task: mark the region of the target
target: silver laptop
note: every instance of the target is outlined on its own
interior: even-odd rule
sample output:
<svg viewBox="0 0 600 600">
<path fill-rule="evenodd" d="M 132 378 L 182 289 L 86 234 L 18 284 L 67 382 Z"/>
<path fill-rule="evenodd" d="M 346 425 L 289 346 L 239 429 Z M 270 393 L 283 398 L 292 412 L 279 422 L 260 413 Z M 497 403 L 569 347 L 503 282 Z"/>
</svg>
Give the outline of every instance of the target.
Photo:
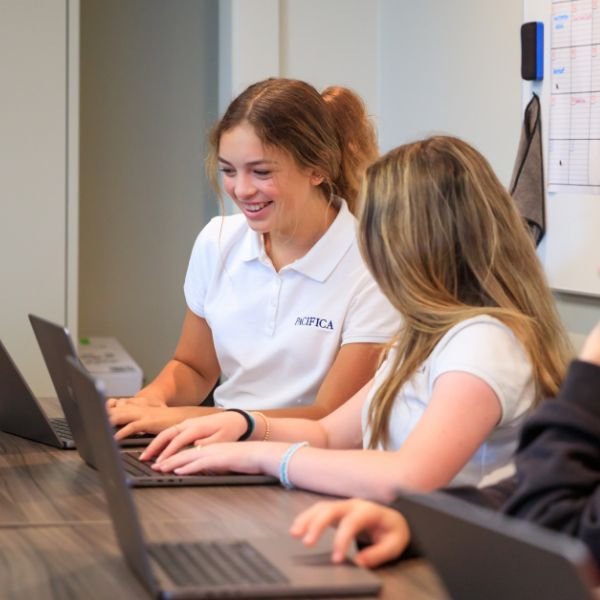
<svg viewBox="0 0 600 600">
<path fill-rule="evenodd" d="M 95 381 L 73 356 L 67 356 L 68 361 L 76 363 L 87 376 L 78 378 L 75 386 L 67 380 L 66 414 L 74 437 L 77 450 L 84 461 L 93 468 L 97 468 L 93 446 L 90 442 L 90 432 L 85 426 L 85 422 L 94 423 L 96 428 L 103 428 L 102 422 L 110 435 L 115 431 L 110 424 L 104 406 L 105 396 L 97 391 L 101 381 Z M 213 474 L 179 475 L 172 473 L 163 473 L 153 470 L 150 462 L 140 461 L 141 452 L 127 451 L 123 450 L 120 454 L 128 485 L 135 487 L 238 485 L 279 484 L 278 479 L 269 475 L 233 473 Z M 103 417 L 101 421 L 97 417 L 99 403 L 102 403 Z M 67 364 L 65 360 L 65 376 L 67 376 Z"/>
<path fill-rule="evenodd" d="M 72 412 L 72 403 L 69 399 L 66 376 L 64 357 L 70 356 L 78 360 L 71 337 L 67 328 L 34 315 L 30 314 L 29 319 L 52 381 L 58 398 L 66 418 L 54 420 L 54 425 L 61 428 L 61 434 L 66 438 L 74 438 L 71 429 L 72 423 L 78 421 L 78 415 Z M 125 438 L 118 443 L 122 446 L 146 446 L 154 436 L 147 434 L 139 434 Z"/>
<path fill-rule="evenodd" d="M 452 597 L 461 600 L 522 600 L 543 599 L 588 600 L 594 597 L 591 590 L 597 575 L 596 566 L 586 546 L 578 540 L 543 528 L 526 521 L 512 518 L 471 504 L 440 492 L 426 495 L 415 495 L 400 492 L 396 504 L 407 519 L 416 545 L 432 564 Z"/>
<path fill-rule="evenodd" d="M 95 381 L 69 357 L 67 367 L 73 393 L 78 396 L 87 396 L 83 419 L 105 493 L 117 540 L 128 564 L 135 574 L 153 597 L 182 598 L 208 598 L 225 597 L 253 598 L 368 595 L 377 594 L 381 584 L 373 574 L 350 564 L 335 565 L 330 562 L 330 547 L 306 549 L 298 540 L 259 538 L 255 540 L 226 539 L 160 544 L 147 543 L 144 539 L 121 459 L 122 453 L 117 449 L 105 411 L 101 383 Z"/>
<path fill-rule="evenodd" d="M 74 443 L 69 431 L 65 431 L 63 418 L 49 418 L 29 387 L 4 345 L 0 342 L 0 429 L 8 433 L 59 448 L 74 448 Z"/>
</svg>

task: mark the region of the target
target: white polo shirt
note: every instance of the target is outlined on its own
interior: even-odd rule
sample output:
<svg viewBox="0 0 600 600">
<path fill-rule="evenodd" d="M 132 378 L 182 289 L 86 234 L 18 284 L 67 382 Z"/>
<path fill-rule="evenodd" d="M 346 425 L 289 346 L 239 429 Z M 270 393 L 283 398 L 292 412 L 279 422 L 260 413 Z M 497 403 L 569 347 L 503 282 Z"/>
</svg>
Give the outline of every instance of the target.
<svg viewBox="0 0 600 600">
<path fill-rule="evenodd" d="M 186 301 L 191 311 L 206 320 L 211 329 L 223 380 L 215 393 L 215 404 L 223 408 L 240 407 L 255 409 L 278 408 L 313 404 L 319 388 L 342 345 L 352 343 L 384 343 L 397 331 L 401 318 L 383 295 L 369 273 L 359 253 L 356 238 L 356 220 L 342 200 L 339 213 L 326 232 L 307 254 L 276 272 L 265 250 L 262 237 L 250 229 L 243 215 L 216 217 L 202 230 L 194 244 L 184 286 Z"/>
<path fill-rule="evenodd" d="M 499 401 L 502 413 L 500 421 L 471 459 L 455 477 L 450 485 L 485 485 L 511 473 L 513 455 L 517 446 L 521 425 L 533 406 L 536 396 L 536 388 L 532 363 L 524 347 L 508 326 L 493 317 L 482 315 L 458 323 L 445 334 L 423 364 L 401 389 L 397 396 L 392 409 L 389 429 L 391 442 L 385 449 L 393 451 L 398 450 L 415 427 L 427 407 L 437 378 L 444 373 L 455 371 L 467 372 L 480 378 L 493 389 Z M 364 447 L 368 446 L 370 438 L 368 412 L 375 390 L 386 378 L 390 366 L 387 360 L 377 372 L 372 389 L 363 406 L 362 418 Z"/>
</svg>

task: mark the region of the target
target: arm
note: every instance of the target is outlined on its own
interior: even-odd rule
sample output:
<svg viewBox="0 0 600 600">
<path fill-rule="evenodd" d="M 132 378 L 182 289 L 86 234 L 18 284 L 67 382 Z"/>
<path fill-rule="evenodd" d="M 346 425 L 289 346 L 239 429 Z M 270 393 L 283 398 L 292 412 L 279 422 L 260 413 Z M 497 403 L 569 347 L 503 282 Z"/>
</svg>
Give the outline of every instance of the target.
<svg viewBox="0 0 600 600">
<path fill-rule="evenodd" d="M 392 501 L 396 488 L 403 487 L 421 491 L 429 491 L 448 484 L 471 457 L 500 419 L 500 405 L 493 390 L 482 380 L 470 374 L 450 371 L 436 380 L 429 405 L 415 428 L 397 452 L 384 452 L 377 450 L 347 451 L 330 452 L 327 457 L 319 457 L 320 451 L 312 448 L 302 449 L 294 459 L 290 468 L 290 478 L 297 486 L 322 492 L 346 496 L 351 495 L 387 502 Z"/>
<path fill-rule="evenodd" d="M 429 405 L 416 427 L 397 452 L 386 452 L 375 450 L 327 450 L 313 447 L 303 448 L 294 455 L 289 464 L 288 474 L 292 482 L 299 487 L 333 495 L 356 496 L 391 502 L 397 487 L 405 487 L 423 491 L 432 490 L 449 482 L 469 459 L 499 420 L 501 409 L 494 391 L 481 379 L 468 373 L 450 372 L 442 375 L 436 380 Z M 262 472 L 278 476 L 281 460 L 289 445 L 285 443 L 250 442 L 243 444 L 219 444 L 196 450 L 186 450 L 162 462 L 157 468 L 164 471 L 174 470 L 178 473 L 191 473 L 206 470 L 231 470 L 245 472 Z M 351 433 L 347 439 L 342 429 L 348 427 L 348 420 L 334 419 L 335 413 L 321 423 L 327 423 L 329 448 L 340 448 L 343 440 L 354 439 L 359 423 L 361 401 L 350 405 L 347 415 L 353 414 L 354 422 Z"/>
<path fill-rule="evenodd" d="M 268 433 L 269 440 L 290 442 L 307 441 L 314 447 L 327 448 L 337 448 L 360 447 L 362 438 L 360 415 L 364 400 L 372 384 L 368 382 L 351 399 L 325 418 L 318 421 L 312 421 L 308 419 L 261 418 L 255 413 L 256 426 L 250 440 L 265 440 Z M 189 419 L 160 433 L 149 445 L 140 458 L 145 461 L 158 454 L 157 462 L 163 461 L 190 444 L 202 446 L 239 439 L 247 430 L 247 423 L 243 416 L 233 411 L 225 411 L 218 415 L 214 415 L 204 418 Z M 168 462 L 167 469 L 172 464 Z"/>
<path fill-rule="evenodd" d="M 212 333 L 206 321 L 187 309 L 178 343 L 175 350 L 174 355 L 161 372 L 150 384 L 138 392 L 135 396 L 154 399 L 166 406 L 197 405 L 205 399 L 215 384 L 220 374 L 220 369 L 213 342 Z"/>
<path fill-rule="evenodd" d="M 588 339 L 580 355 L 581 360 L 572 364 L 557 398 L 544 403 L 524 427 L 516 459 L 518 485 L 516 490 L 503 509 L 507 513 L 580 538 L 591 547 L 596 556 L 600 555 L 600 331 L 599 324 Z"/>
<path fill-rule="evenodd" d="M 196 406 L 206 397 L 217 381 L 220 370 L 213 343 L 211 330 L 205 320 L 193 313 L 188 309 L 185 316 L 180 337 L 173 357 L 155 379 L 132 398 L 119 400 L 110 399 L 107 404 L 112 423 L 123 426 L 116 438 L 122 438 L 141 431 L 155 433 L 186 418 L 215 412 L 216 409 Z"/>
<path fill-rule="evenodd" d="M 368 384 L 374 375 L 380 358 L 382 348 L 380 344 L 360 343 L 352 343 L 341 346 L 334 361 L 325 378 L 320 386 L 314 403 L 310 405 L 280 409 L 260 411 L 269 417 L 302 418 L 318 420 L 331 413 Z"/>
</svg>

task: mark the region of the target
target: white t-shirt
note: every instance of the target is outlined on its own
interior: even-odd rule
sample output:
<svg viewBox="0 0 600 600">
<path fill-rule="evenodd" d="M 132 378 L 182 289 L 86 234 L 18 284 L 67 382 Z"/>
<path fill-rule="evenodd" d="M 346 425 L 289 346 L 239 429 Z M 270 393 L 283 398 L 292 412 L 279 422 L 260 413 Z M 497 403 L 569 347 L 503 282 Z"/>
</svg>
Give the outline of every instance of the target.
<svg viewBox="0 0 600 600">
<path fill-rule="evenodd" d="M 501 420 L 472 458 L 452 481 L 450 485 L 482 485 L 493 482 L 510 473 L 513 454 L 516 449 L 521 424 L 534 403 L 536 391 L 532 364 L 524 348 L 511 329 L 497 319 L 484 315 L 463 321 L 452 328 L 446 333 L 420 368 L 401 389 L 392 409 L 390 425 L 390 441 L 386 450 L 398 450 L 414 428 L 427 407 L 436 379 L 444 373 L 455 371 L 467 372 L 480 378 L 493 389 L 500 403 L 502 413 Z M 364 447 L 368 447 L 371 432 L 368 423 L 368 410 L 375 391 L 385 378 L 389 364 L 387 360 L 377 372 L 372 389 L 363 406 L 362 417 Z"/>
<path fill-rule="evenodd" d="M 206 320 L 211 329 L 223 380 L 215 393 L 215 404 L 222 408 L 241 407 L 264 409 L 310 405 L 342 345 L 353 343 L 384 343 L 397 331 L 401 318 L 383 295 L 368 271 L 359 253 L 356 238 L 356 221 L 342 200 L 339 213 L 328 229 L 307 254 L 276 272 L 265 250 L 261 236 L 250 229 L 243 215 L 214 218 L 200 233 L 193 248 L 184 286 L 186 301 L 191 311 Z"/>
</svg>

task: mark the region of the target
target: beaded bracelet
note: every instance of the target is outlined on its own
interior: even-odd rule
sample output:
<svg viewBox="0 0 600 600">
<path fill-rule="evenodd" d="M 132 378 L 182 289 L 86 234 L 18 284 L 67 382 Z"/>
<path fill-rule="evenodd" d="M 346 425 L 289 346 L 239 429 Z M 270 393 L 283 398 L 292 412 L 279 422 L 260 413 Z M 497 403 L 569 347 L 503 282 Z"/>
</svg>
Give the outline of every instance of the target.
<svg viewBox="0 0 600 600">
<path fill-rule="evenodd" d="M 307 441 L 292 444 L 282 456 L 279 467 L 279 478 L 282 485 L 287 489 L 294 489 L 294 484 L 290 480 L 288 476 L 288 470 L 289 462 L 295 452 L 301 448 L 310 445 Z"/>
<path fill-rule="evenodd" d="M 265 432 L 262 441 L 268 441 L 270 438 L 270 422 L 268 418 L 262 413 L 258 411 L 253 411 L 252 415 L 256 415 L 259 416 L 263 419 L 265 428 Z"/>
<path fill-rule="evenodd" d="M 251 413 L 245 410 L 236 408 L 225 409 L 225 412 L 235 412 L 241 415 L 245 418 L 247 424 L 247 428 L 245 432 L 238 438 L 238 441 L 244 441 L 251 437 L 256 425 L 255 420 Z"/>
</svg>

